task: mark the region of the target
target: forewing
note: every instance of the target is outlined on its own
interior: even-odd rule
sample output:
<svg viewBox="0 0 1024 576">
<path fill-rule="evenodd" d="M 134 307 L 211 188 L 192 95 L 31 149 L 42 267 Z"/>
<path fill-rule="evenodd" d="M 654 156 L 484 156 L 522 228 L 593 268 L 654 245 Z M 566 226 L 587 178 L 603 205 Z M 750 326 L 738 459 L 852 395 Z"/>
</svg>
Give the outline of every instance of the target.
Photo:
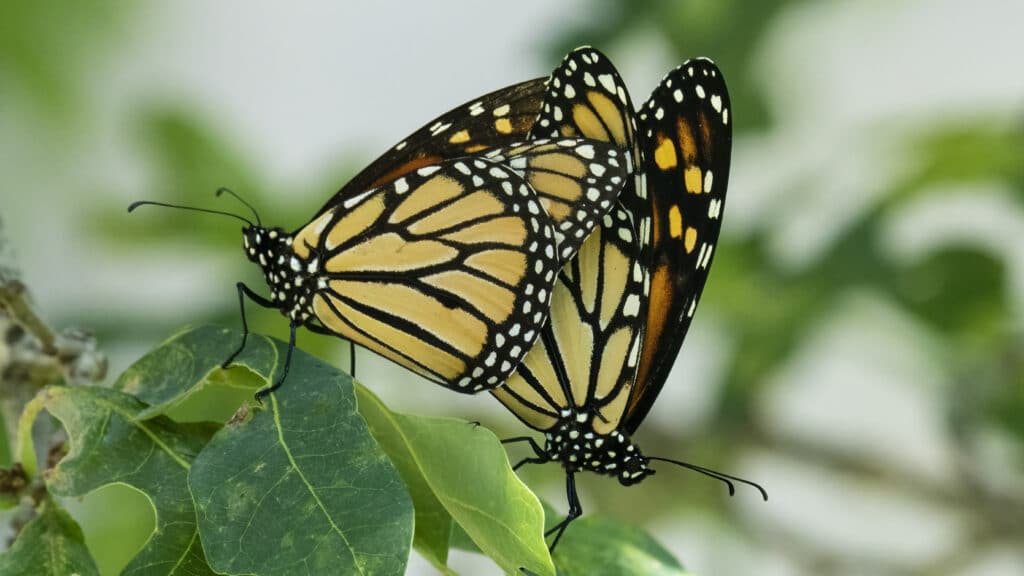
<svg viewBox="0 0 1024 576">
<path fill-rule="evenodd" d="M 326 272 L 312 306 L 317 317 L 326 328 L 450 388 L 467 393 L 497 386 L 511 374 L 538 335 L 548 316 L 548 300 L 559 266 L 554 253 L 554 232 L 531 187 L 512 171 L 486 159 L 470 157 L 416 169 L 377 189 L 369 190 L 332 208 L 295 234 L 295 244 L 314 246 Z"/>
<path fill-rule="evenodd" d="M 631 152 L 628 173 L 633 174 L 635 166 L 639 165 L 639 148 L 635 145 L 637 126 L 633 106 L 627 89 L 619 74 L 609 58 L 594 48 L 585 46 L 576 49 L 569 53 L 551 75 L 538 118 L 530 132 L 530 139 L 578 137 L 612 143 L 622 150 Z"/>
<path fill-rule="evenodd" d="M 627 411 L 626 430 L 632 434 L 646 415 L 665 382 L 688 330 L 709 272 L 720 229 L 730 165 L 732 129 L 730 101 L 722 74 L 710 60 L 701 58 L 688 61 L 669 73 L 654 91 L 640 112 L 640 135 L 645 158 L 646 187 L 639 188 L 635 197 L 624 195 L 621 200 L 637 221 L 642 246 L 641 261 L 649 273 L 649 305 L 637 379 Z"/>
<path fill-rule="evenodd" d="M 328 210 L 336 204 L 370 189 L 379 187 L 418 168 L 525 139 L 540 110 L 547 78 L 538 78 L 500 89 L 460 105 L 428 123 L 388 150 L 349 181 L 327 202 L 318 215 Z"/>
</svg>

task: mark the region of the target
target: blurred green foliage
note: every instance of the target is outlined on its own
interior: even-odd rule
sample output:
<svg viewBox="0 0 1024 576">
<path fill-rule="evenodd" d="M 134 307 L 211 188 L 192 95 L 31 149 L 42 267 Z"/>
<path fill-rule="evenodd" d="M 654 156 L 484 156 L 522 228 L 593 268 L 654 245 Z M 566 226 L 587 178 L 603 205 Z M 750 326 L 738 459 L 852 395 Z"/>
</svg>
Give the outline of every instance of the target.
<svg viewBox="0 0 1024 576">
<path fill-rule="evenodd" d="M 88 70 L 81 66 L 87 57 L 121 38 L 134 13 L 135 3 L 112 0 L 101 0 L 96 2 L 61 4 L 57 3 L 12 1 L 0 4 L 0 82 L 6 93 L 5 98 L 16 98 L 23 103 L 25 111 L 33 113 L 46 126 L 51 128 L 70 121 L 80 120 L 81 83 Z"/>
</svg>

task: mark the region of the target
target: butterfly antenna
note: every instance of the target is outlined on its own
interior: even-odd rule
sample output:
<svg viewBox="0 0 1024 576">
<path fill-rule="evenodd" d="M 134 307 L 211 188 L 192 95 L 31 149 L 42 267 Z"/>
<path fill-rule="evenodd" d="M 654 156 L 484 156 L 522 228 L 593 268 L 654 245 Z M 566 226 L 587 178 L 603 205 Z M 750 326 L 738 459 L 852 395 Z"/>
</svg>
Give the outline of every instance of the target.
<svg viewBox="0 0 1024 576">
<path fill-rule="evenodd" d="M 206 213 L 223 215 L 235 218 L 244 222 L 250 226 L 255 226 L 253 222 L 239 215 L 233 213 L 222 211 L 174 204 L 151 201 L 136 201 L 129 205 L 128 212 L 131 213 L 140 206 L 149 205 L 201 212 Z"/>
<path fill-rule="evenodd" d="M 227 187 L 221 187 L 216 191 L 215 196 L 219 197 L 224 193 L 229 194 L 249 209 L 254 216 L 258 225 L 262 228 L 262 223 L 257 211 L 253 206 L 239 195 Z"/>
<path fill-rule="evenodd" d="M 753 487 L 759 491 L 765 501 L 769 500 L 766 490 L 759 484 L 742 478 L 719 472 L 708 468 L 680 461 L 665 458 L 655 457 L 647 457 L 648 460 L 661 461 L 677 465 L 684 468 L 692 470 L 723 482 L 728 486 L 729 494 L 731 497 L 735 492 L 735 488 L 733 481 L 745 484 Z"/>
</svg>

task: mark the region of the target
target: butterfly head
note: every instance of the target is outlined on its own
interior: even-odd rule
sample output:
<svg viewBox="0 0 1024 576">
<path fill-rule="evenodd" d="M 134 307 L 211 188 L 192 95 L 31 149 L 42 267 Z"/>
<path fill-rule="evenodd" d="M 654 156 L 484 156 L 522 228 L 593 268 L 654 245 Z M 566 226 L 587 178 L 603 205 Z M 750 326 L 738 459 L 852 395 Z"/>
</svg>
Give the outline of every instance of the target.
<svg viewBox="0 0 1024 576">
<path fill-rule="evenodd" d="M 618 430 L 600 432 L 602 416 L 589 411 L 567 409 L 562 412 L 559 425 L 545 435 L 546 443 L 545 451 L 553 460 L 557 460 L 569 471 L 587 470 L 596 473 L 617 478 L 621 484 L 628 486 L 639 482 L 655 472 L 648 465 L 648 460 L 626 434 Z"/>
<path fill-rule="evenodd" d="M 321 271 L 319 259 L 316 255 L 307 253 L 307 258 L 301 257 L 293 247 L 294 237 L 280 228 L 266 228 L 256 225 L 243 227 L 243 243 L 246 254 L 250 261 L 259 264 L 263 271 L 270 291 L 270 298 L 286 316 L 297 322 L 304 322 L 312 316 L 312 297 L 318 286 L 322 288 L 325 281 L 319 276 Z"/>
<path fill-rule="evenodd" d="M 283 253 L 282 248 L 288 245 L 288 236 L 281 228 L 267 228 L 257 225 L 244 226 L 242 230 L 243 238 L 243 245 L 248 259 L 266 269 Z"/>
</svg>

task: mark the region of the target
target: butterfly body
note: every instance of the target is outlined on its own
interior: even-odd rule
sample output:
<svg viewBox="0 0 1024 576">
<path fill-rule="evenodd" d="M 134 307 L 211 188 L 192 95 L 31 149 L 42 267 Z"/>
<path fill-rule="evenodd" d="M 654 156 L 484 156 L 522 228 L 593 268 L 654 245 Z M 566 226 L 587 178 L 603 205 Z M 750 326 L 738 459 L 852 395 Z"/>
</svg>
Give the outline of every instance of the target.
<svg viewBox="0 0 1024 576">
<path fill-rule="evenodd" d="M 559 462 L 568 473 L 587 471 L 616 478 L 624 486 L 636 484 L 655 471 L 648 467 L 648 461 L 626 433 L 618 429 L 605 433 L 595 432 L 591 419 L 603 418 L 599 413 L 588 410 L 568 409 L 562 411 L 559 421 L 552 430 L 545 433 L 545 445 L 542 452 L 551 461 Z"/>
<path fill-rule="evenodd" d="M 262 268 L 270 293 L 269 299 L 282 314 L 299 325 L 305 325 L 313 315 L 312 300 L 317 290 L 326 287 L 326 281 L 320 266 L 320 255 L 315 249 L 310 251 L 308 258 L 301 258 L 292 248 L 294 237 L 281 228 L 267 228 L 260 226 L 243 227 L 243 244 L 247 257 Z"/>
</svg>

